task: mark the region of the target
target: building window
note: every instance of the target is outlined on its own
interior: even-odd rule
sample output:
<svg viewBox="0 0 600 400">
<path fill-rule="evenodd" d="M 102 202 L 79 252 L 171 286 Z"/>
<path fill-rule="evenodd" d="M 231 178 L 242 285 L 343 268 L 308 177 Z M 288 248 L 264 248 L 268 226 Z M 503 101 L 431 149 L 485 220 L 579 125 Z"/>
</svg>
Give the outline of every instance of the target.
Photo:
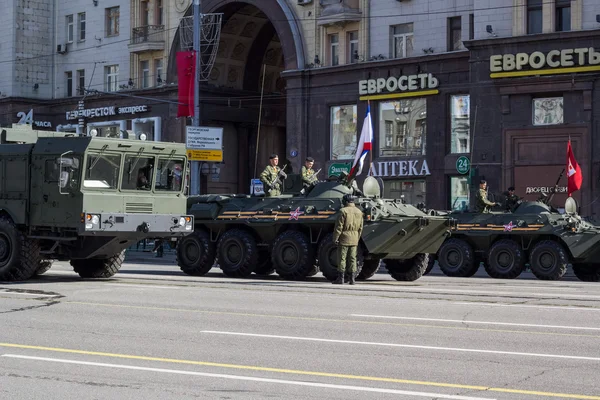
<svg viewBox="0 0 600 400">
<path fill-rule="evenodd" d="M 74 24 L 73 15 L 67 15 L 66 18 L 66 39 L 67 43 L 72 43 L 74 39 Z"/>
<path fill-rule="evenodd" d="M 556 0 L 556 6 L 555 21 L 556 25 L 555 30 L 558 31 L 571 31 L 571 0 Z"/>
<path fill-rule="evenodd" d="M 145 26 L 149 25 L 149 2 L 144 0 L 140 0 L 140 26 Z"/>
<path fill-rule="evenodd" d="M 450 97 L 451 105 L 451 153 L 468 153 L 470 149 L 470 95 L 454 95 Z"/>
<path fill-rule="evenodd" d="M 402 156 L 421 156 L 425 154 L 426 132 L 426 99 L 422 98 L 413 99 L 399 100 L 387 102 L 383 102 L 379 104 L 380 135 L 379 138 L 379 156 L 383 157 Z"/>
<path fill-rule="evenodd" d="M 84 95 L 85 93 L 85 70 L 77 70 L 78 90 L 78 94 L 80 95 Z"/>
<path fill-rule="evenodd" d="M 331 34 L 330 36 L 329 34 L 330 54 L 330 61 L 332 66 L 336 66 L 339 65 L 339 35 L 337 34 Z"/>
<path fill-rule="evenodd" d="M 358 31 L 353 31 L 348 33 L 348 49 L 347 56 L 349 60 L 350 63 L 354 63 L 358 62 L 359 57 L 358 48 Z"/>
<path fill-rule="evenodd" d="M 119 34 L 119 20 L 120 10 L 119 5 L 115 7 L 107 8 L 105 16 L 106 26 L 106 36 L 115 36 Z"/>
<path fill-rule="evenodd" d="M 461 21 L 461 16 L 454 17 L 448 18 L 448 51 L 456 51 L 461 50 L 464 48 L 461 35 L 462 30 Z"/>
<path fill-rule="evenodd" d="M 408 23 L 406 24 L 396 25 L 391 27 L 391 54 L 392 58 L 400 58 L 411 57 L 413 53 L 413 23 Z"/>
<path fill-rule="evenodd" d="M 117 65 L 105 66 L 105 90 L 108 92 L 117 91 L 118 87 L 118 82 L 119 66 Z"/>
<path fill-rule="evenodd" d="M 163 84 L 163 60 L 161 59 L 158 59 L 154 60 L 154 68 L 156 77 L 156 81 L 157 85 L 159 85 Z"/>
<path fill-rule="evenodd" d="M 157 0 L 156 3 L 155 23 L 157 25 L 163 25 L 163 1 L 161 0 Z"/>
<path fill-rule="evenodd" d="M 555 125 L 563 123 L 563 97 L 554 97 L 550 98 L 533 98 L 533 125 Z"/>
<path fill-rule="evenodd" d="M 65 73 L 65 82 L 66 94 L 65 92 L 66 97 L 72 97 L 73 95 L 73 75 L 71 71 L 69 71 Z"/>
<path fill-rule="evenodd" d="M 150 87 L 150 64 L 148 60 L 140 61 L 141 88 L 146 88 Z"/>
<path fill-rule="evenodd" d="M 474 39 L 474 29 L 475 31 L 474 22 L 474 14 L 469 14 L 469 38 L 470 40 Z"/>
<path fill-rule="evenodd" d="M 457 177 L 450 177 L 450 206 L 451 210 L 464 211 L 468 211 L 469 207 L 469 191 L 468 178 L 465 176 L 461 176 Z"/>
<path fill-rule="evenodd" d="M 86 14 L 84 13 L 79 13 L 78 16 L 78 40 L 81 41 L 85 41 L 86 35 Z"/>
<path fill-rule="evenodd" d="M 542 4 L 543 0 L 527 0 L 527 34 L 536 34 L 542 32 L 543 23 L 543 19 Z"/>
<path fill-rule="evenodd" d="M 398 199 L 404 196 L 403 200 L 408 204 L 416 205 L 420 203 L 426 204 L 426 180 L 420 180 L 407 181 L 403 180 L 386 180 L 384 187 L 383 198 L 391 198 Z"/>
<path fill-rule="evenodd" d="M 342 106 L 335 106 L 331 107 L 331 117 L 330 121 L 331 125 L 331 160 L 350 159 L 354 158 L 357 145 L 357 105 L 344 105 Z"/>
</svg>

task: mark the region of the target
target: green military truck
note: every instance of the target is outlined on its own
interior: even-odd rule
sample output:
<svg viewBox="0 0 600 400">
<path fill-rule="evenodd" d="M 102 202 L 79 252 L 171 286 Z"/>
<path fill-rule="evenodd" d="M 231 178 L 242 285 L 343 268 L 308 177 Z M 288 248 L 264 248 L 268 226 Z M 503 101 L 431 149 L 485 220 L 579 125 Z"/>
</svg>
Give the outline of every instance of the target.
<svg viewBox="0 0 600 400">
<path fill-rule="evenodd" d="M 128 247 L 146 238 L 159 238 L 170 239 L 185 236 L 193 231 L 193 216 L 187 215 L 185 190 L 187 171 L 185 145 L 176 143 L 150 142 L 126 138 L 114 138 L 79 136 L 69 133 L 32 130 L 31 125 L 22 125 L 12 128 L 1 128 L 0 139 L 0 281 L 23 281 L 48 269 L 52 260 L 69 261 L 75 272 L 84 278 L 107 278 L 118 272 Z"/>
</svg>

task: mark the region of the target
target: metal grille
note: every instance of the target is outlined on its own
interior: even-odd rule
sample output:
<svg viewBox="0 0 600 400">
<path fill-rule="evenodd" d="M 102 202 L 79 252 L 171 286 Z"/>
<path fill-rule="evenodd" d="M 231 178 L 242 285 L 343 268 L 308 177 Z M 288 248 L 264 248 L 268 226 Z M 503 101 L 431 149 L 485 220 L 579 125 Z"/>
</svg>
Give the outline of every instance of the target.
<svg viewBox="0 0 600 400">
<path fill-rule="evenodd" d="M 139 203 L 129 202 L 125 204 L 125 212 L 128 213 L 152 213 L 153 211 L 153 204 L 151 203 Z"/>
<path fill-rule="evenodd" d="M 219 45 L 222 20 L 222 13 L 214 13 L 210 14 L 201 14 L 200 45 L 200 68 L 197 72 L 197 79 L 200 81 L 207 81 L 209 77 L 217 55 Z M 181 19 L 179 28 L 180 34 L 180 47 L 182 51 L 188 51 L 193 50 L 193 29 L 194 23 L 193 16 L 188 16 Z"/>
</svg>

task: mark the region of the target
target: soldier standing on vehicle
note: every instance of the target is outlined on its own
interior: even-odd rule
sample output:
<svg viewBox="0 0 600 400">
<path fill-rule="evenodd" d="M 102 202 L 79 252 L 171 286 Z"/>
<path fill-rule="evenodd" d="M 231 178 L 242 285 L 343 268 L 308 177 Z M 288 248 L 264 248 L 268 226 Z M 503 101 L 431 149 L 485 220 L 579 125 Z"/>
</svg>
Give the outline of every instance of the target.
<svg viewBox="0 0 600 400">
<path fill-rule="evenodd" d="M 506 211 L 513 211 L 519 203 L 520 199 L 515 193 L 515 189 L 512 185 L 511 188 L 510 186 L 505 194 L 506 196 L 505 208 L 506 206 Z"/>
<path fill-rule="evenodd" d="M 338 247 L 338 273 L 337 278 L 331 283 L 336 284 L 343 284 L 345 272 L 349 271 L 349 285 L 355 284 L 355 275 L 357 268 L 357 250 L 363 227 L 363 213 L 354 205 L 354 196 L 347 194 L 342 199 L 344 206 L 340 211 L 339 215 L 336 221 L 333 236 L 333 241 Z"/>
<path fill-rule="evenodd" d="M 302 167 L 301 172 L 302 182 L 304 187 L 309 187 L 313 184 L 317 182 L 318 180 L 314 171 L 312 168 L 314 164 L 314 159 L 311 157 L 307 157 L 305 161 L 305 165 Z"/>
<path fill-rule="evenodd" d="M 490 213 L 490 208 L 497 205 L 497 203 L 489 201 L 487 198 L 487 182 L 481 179 L 479 189 L 476 194 L 476 212 L 485 213 Z"/>
<path fill-rule="evenodd" d="M 265 197 L 270 197 L 277 196 L 281 195 L 281 183 L 279 180 L 280 176 L 285 179 L 287 176 L 283 171 L 278 165 L 278 154 L 272 154 L 269 159 L 271 164 L 267 166 L 260 175 L 260 179 L 264 186 Z"/>
</svg>

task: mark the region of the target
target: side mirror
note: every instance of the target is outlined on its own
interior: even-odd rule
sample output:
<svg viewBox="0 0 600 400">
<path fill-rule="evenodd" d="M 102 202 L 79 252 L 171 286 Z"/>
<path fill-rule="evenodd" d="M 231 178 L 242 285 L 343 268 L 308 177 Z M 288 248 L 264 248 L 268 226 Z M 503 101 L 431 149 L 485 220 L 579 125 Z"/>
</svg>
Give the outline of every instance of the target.
<svg viewBox="0 0 600 400">
<path fill-rule="evenodd" d="M 65 157 L 59 157 L 61 158 L 57 159 L 57 164 L 59 164 L 61 168 L 65 167 L 69 168 L 78 169 L 79 167 L 79 159 L 75 158 Z"/>
<path fill-rule="evenodd" d="M 69 173 L 65 171 L 61 171 L 60 174 L 59 185 L 61 189 L 67 188 L 65 187 L 67 186 L 69 179 Z"/>
</svg>

